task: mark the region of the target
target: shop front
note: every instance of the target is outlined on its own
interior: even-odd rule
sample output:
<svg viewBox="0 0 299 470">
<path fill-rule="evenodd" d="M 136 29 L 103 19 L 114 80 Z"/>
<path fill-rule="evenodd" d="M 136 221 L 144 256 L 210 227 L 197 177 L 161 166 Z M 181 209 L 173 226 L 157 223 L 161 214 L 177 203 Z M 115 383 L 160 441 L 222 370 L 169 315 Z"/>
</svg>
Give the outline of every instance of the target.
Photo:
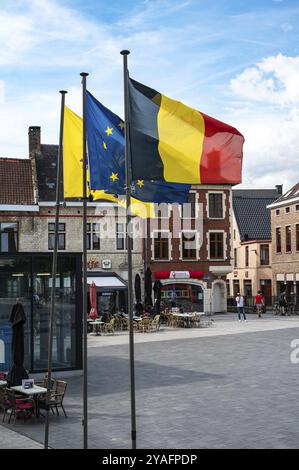
<svg viewBox="0 0 299 470">
<path fill-rule="evenodd" d="M 52 255 L 48 253 L 33 254 L 29 253 L 18 253 L 14 254 L 1 254 L 0 259 L 0 326 L 10 328 L 9 319 L 12 307 L 18 297 L 24 307 L 27 319 L 25 327 L 25 368 L 32 372 L 41 372 L 47 370 L 49 316 L 52 286 L 51 270 L 52 266 Z M 55 290 L 55 305 L 53 351 L 53 370 L 69 370 L 82 368 L 82 351 L 81 347 L 82 325 L 82 255 L 78 253 L 59 253 L 58 258 L 57 276 Z"/>
<path fill-rule="evenodd" d="M 97 298 L 97 310 L 100 315 L 114 314 L 121 309 L 127 310 L 127 284 L 121 277 L 114 273 L 94 272 L 88 273 L 87 282 L 89 286 L 94 282 L 96 286 Z M 88 312 L 90 309 L 90 301 L 88 297 Z"/>
<path fill-rule="evenodd" d="M 204 312 L 204 286 L 202 281 L 204 276 L 204 271 L 168 271 L 163 272 L 155 272 L 155 278 L 161 281 L 162 285 L 161 290 L 161 309 L 177 307 L 181 308 L 185 311 L 193 311 Z"/>
</svg>

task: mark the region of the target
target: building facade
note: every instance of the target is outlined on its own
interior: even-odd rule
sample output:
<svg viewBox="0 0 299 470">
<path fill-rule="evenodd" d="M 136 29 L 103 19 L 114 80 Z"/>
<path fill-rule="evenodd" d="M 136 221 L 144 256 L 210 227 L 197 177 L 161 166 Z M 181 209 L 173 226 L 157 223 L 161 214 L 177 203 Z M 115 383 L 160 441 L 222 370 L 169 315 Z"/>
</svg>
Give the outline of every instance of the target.
<svg viewBox="0 0 299 470">
<path fill-rule="evenodd" d="M 162 305 L 167 306 L 175 305 L 187 309 L 209 313 L 226 312 L 226 275 L 233 270 L 232 263 L 231 219 L 232 214 L 231 191 L 231 186 L 192 186 L 189 196 L 189 203 L 181 206 L 164 204 L 156 208 L 156 218 L 150 221 L 148 229 L 149 236 L 147 246 L 147 256 L 154 280 L 162 282 Z"/>
<path fill-rule="evenodd" d="M 298 307 L 299 303 L 299 182 L 297 184 L 268 207 L 271 212 L 272 244 L 272 262 L 273 284 L 273 293 L 276 297 L 282 292 L 286 292 L 288 300 L 294 302 Z"/>
<path fill-rule="evenodd" d="M 235 298 L 238 292 L 242 293 L 246 298 L 249 306 L 258 290 L 261 290 L 265 298 L 266 304 L 272 304 L 272 271 L 271 232 L 270 213 L 266 206 L 275 200 L 281 194 L 282 186 L 277 186 L 274 190 L 270 189 L 260 190 L 233 190 L 233 237 L 234 269 L 232 273 L 227 276 L 227 280 L 229 296 Z"/>
</svg>

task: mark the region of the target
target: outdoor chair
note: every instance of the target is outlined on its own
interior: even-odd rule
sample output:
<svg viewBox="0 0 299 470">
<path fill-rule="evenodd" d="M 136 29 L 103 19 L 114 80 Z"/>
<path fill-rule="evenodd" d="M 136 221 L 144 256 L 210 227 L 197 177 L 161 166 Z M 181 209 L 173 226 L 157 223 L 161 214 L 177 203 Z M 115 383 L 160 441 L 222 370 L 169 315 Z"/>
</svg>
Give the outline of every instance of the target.
<svg viewBox="0 0 299 470">
<path fill-rule="evenodd" d="M 120 317 L 119 319 L 120 323 L 120 329 L 123 330 L 127 330 L 128 328 L 128 320 L 125 318 Z"/>
<path fill-rule="evenodd" d="M 55 392 L 51 393 L 49 407 L 53 414 L 54 414 L 55 410 L 57 414 L 59 417 L 59 412 L 58 408 L 62 408 L 62 409 L 66 419 L 67 415 L 63 405 L 63 402 L 67 386 L 67 382 L 61 380 L 57 380 L 56 383 L 56 388 Z M 39 399 L 38 403 L 39 407 L 44 408 L 46 408 L 46 398 L 41 398 L 43 399 Z"/>
<path fill-rule="evenodd" d="M 110 333 L 108 332 L 114 333 L 115 329 L 115 318 L 113 318 L 108 322 L 110 323 L 104 323 L 102 326 L 102 331 L 106 333 Z"/>
<path fill-rule="evenodd" d="M 160 315 L 155 315 L 154 319 L 151 322 L 150 326 L 152 330 L 159 330 L 160 326 Z"/>
<path fill-rule="evenodd" d="M 140 323 L 140 324 L 139 328 L 141 332 L 144 332 L 149 331 L 149 330 L 151 326 L 151 322 L 150 318 L 143 318 Z"/>
<path fill-rule="evenodd" d="M 8 425 L 10 424 L 12 416 L 14 418 L 13 423 L 14 426 L 17 417 L 23 417 L 24 421 L 28 418 L 32 416 L 32 414 L 36 414 L 35 404 L 33 399 L 29 398 L 18 398 L 13 392 L 6 388 L 6 393 L 2 399 L 3 413 L 3 417 L 2 421 L 5 422 L 5 418 L 8 413 L 9 415 Z"/>
</svg>

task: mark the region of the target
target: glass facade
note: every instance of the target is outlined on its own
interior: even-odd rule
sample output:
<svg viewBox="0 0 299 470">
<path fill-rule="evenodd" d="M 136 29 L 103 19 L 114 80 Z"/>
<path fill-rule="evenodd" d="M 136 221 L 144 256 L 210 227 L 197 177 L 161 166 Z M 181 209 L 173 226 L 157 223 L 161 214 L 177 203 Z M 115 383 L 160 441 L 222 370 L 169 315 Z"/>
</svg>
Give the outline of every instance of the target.
<svg viewBox="0 0 299 470">
<path fill-rule="evenodd" d="M 199 285 L 195 284 L 179 283 L 165 284 L 161 289 L 161 294 L 162 308 L 183 307 L 185 311 L 197 311 L 202 312 L 204 309 L 204 293 L 203 288 Z"/>
<path fill-rule="evenodd" d="M 52 264 L 52 256 L 48 254 L 23 254 L 19 253 L 15 255 L 0 255 L 0 324 L 8 324 L 11 309 L 17 298 L 22 302 L 27 318 L 25 329 L 25 367 L 32 372 L 47 370 L 48 334 L 52 280 L 51 276 Z M 82 278 L 81 254 L 58 254 L 57 276 L 55 290 L 55 314 L 53 348 L 53 370 L 59 370 L 74 369 L 81 368 L 82 311 L 81 306 Z"/>
</svg>

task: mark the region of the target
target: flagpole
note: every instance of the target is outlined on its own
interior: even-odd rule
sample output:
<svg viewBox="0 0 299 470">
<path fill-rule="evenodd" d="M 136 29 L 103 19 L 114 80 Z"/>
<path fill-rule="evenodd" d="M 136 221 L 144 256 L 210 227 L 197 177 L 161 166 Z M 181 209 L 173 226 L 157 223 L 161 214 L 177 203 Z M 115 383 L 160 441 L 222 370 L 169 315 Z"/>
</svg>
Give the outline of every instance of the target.
<svg viewBox="0 0 299 470">
<path fill-rule="evenodd" d="M 127 236 L 128 275 L 128 304 L 129 326 L 129 338 L 130 360 L 130 373 L 131 395 L 131 431 L 132 449 L 136 449 L 136 440 L 137 436 L 136 429 L 136 414 L 135 391 L 135 374 L 134 351 L 134 340 L 133 317 L 133 296 L 132 261 L 131 215 L 130 212 L 131 188 L 131 169 L 129 151 L 129 121 L 128 90 L 128 75 L 127 58 L 130 53 L 128 50 L 123 50 L 119 53 L 123 56 L 124 92 L 125 127 L 125 152 L 126 174 L 126 214 Z"/>
<path fill-rule="evenodd" d="M 82 78 L 82 88 L 83 106 L 82 110 L 83 114 L 83 189 L 83 268 L 82 282 L 83 284 L 82 290 L 83 302 L 83 319 L 82 317 L 83 325 L 83 423 L 83 448 L 88 449 L 88 405 L 87 401 L 88 395 L 88 380 L 87 357 L 87 242 L 86 238 L 87 226 L 87 157 L 86 134 L 86 77 L 90 74 L 83 72 L 79 74 Z"/>
<path fill-rule="evenodd" d="M 46 400 L 46 412 L 45 425 L 44 448 L 48 450 L 49 436 L 49 408 L 51 389 L 52 369 L 53 347 L 54 321 L 55 299 L 55 294 L 57 270 L 58 240 L 59 225 L 60 205 L 60 184 L 62 172 L 63 146 L 63 131 L 65 95 L 68 91 L 60 90 L 61 98 L 60 127 L 59 147 L 58 152 L 56 175 L 56 201 L 55 205 L 56 209 L 55 214 L 55 229 L 52 266 L 52 281 L 51 298 L 49 322 L 48 351 L 47 387 Z"/>
</svg>

